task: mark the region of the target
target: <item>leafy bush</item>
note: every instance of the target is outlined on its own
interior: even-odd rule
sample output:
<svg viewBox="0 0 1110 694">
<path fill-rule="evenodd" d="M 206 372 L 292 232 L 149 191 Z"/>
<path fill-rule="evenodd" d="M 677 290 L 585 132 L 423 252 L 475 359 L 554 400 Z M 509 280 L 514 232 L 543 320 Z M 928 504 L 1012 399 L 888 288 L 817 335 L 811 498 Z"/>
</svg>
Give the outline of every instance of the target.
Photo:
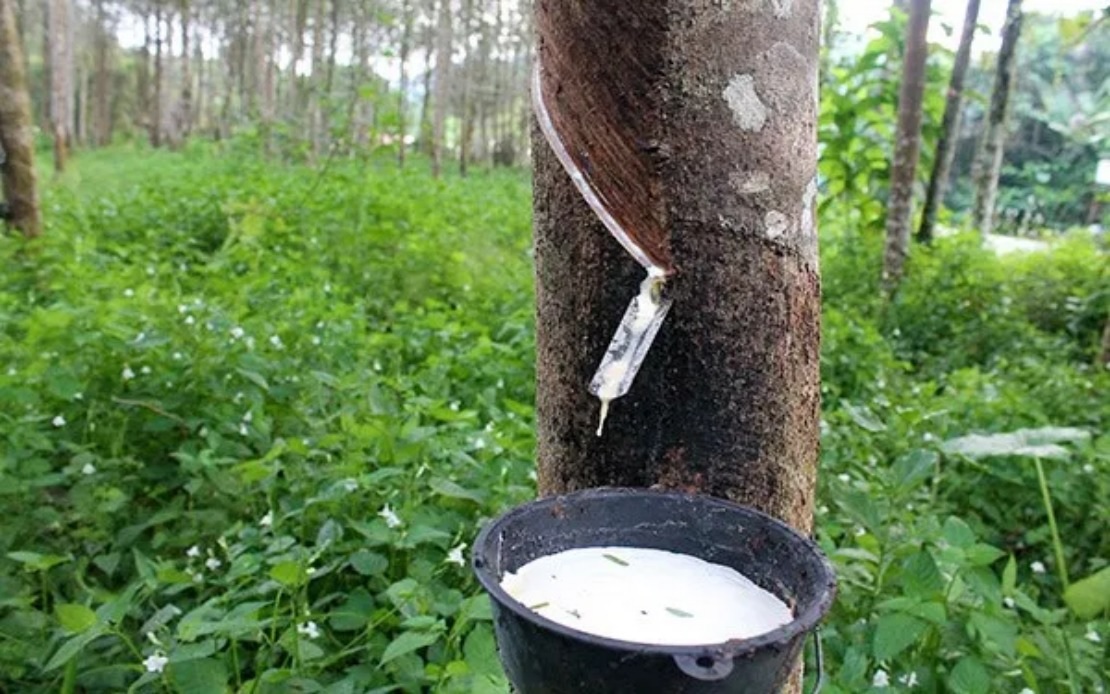
<svg viewBox="0 0 1110 694">
<path fill-rule="evenodd" d="M 416 166 L 400 173 L 388 161 L 333 162 L 325 174 L 261 162 L 234 142 L 221 158 L 196 144 L 175 155 L 123 148 L 83 155 L 67 178 L 47 190 L 48 232 L 38 244 L 0 237 L 5 273 L 0 298 L 0 500 L 0 688 L 17 691 L 504 692 L 485 601 L 464 565 L 469 543 L 483 520 L 533 495 L 533 327 L 526 182 L 515 172 L 433 182 Z M 958 238 L 916 255 L 905 290 L 886 314 L 874 299 L 876 242 L 829 226 L 825 241 L 824 421 L 817 537 L 838 566 L 842 591 L 824 633 L 829 692 L 859 692 L 883 684 L 926 691 L 1091 691 L 1106 684 L 1108 626 L 1101 582 L 1110 554 L 1110 438 L 1106 434 L 1110 375 L 1087 366 L 1103 271 L 1090 246 L 1078 240 L 1050 256 L 998 260 Z M 945 442 L 974 433 L 1008 432 L 1050 425 L 1073 427 L 1091 435 L 1060 444 L 1066 458 L 1041 461 L 1061 541 L 1053 541 L 1036 463 L 1012 451 L 976 458 Z M 1066 595 L 1059 557 L 1072 584 Z"/>
</svg>

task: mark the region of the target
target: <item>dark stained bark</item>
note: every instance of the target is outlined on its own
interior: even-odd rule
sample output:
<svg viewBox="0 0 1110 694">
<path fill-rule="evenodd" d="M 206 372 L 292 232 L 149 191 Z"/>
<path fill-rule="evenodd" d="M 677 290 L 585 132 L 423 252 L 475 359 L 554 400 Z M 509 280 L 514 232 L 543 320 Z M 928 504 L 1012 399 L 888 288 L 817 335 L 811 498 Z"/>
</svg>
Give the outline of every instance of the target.
<svg viewBox="0 0 1110 694">
<path fill-rule="evenodd" d="M 636 193 L 617 205 L 639 206 L 665 218 L 666 254 L 678 272 L 668 284 L 675 303 L 629 394 L 614 402 L 603 437 L 596 434 L 599 405 L 586 388 L 644 271 L 605 230 L 583 200 L 542 137 L 534 136 L 538 379 L 537 405 L 539 489 L 545 495 L 605 485 L 677 488 L 731 499 L 763 510 L 806 532 L 811 528 L 818 446 L 819 398 L 819 282 L 815 220 L 817 83 L 819 24 L 818 0 L 785 3 L 708 3 L 703 0 L 664 0 L 648 3 L 541 0 L 535 6 L 544 99 L 562 115 L 562 131 L 575 131 L 575 159 L 594 180 L 628 174 L 602 169 L 624 163 L 650 182 L 636 181 Z"/>
<path fill-rule="evenodd" d="M 929 183 L 920 226 L 916 236 L 918 241 L 928 243 L 933 239 L 938 211 L 943 204 L 955 151 L 955 141 L 958 136 L 962 109 L 963 87 L 979 12 L 980 0 L 968 0 L 962 32 L 947 93 L 946 104 Z"/>
<path fill-rule="evenodd" d="M 42 232 L 34 166 L 33 135 L 31 106 L 27 88 L 24 57 L 11 0 L 0 0 L 0 149 L 5 154 L 0 168 L 0 188 L 8 208 L 6 221 L 27 237 L 38 237 Z"/>
<path fill-rule="evenodd" d="M 889 294 L 894 291 L 902 275 L 908 253 L 912 221 L 914 185 L 920 150 L 921 128 L 927 46 L 926 38 L 930 9 L 930 0 L 911 0 L 909 21 L 906 28 L 905 41 L 906 45 L 902 73 L 888 209 L 882 281 L 884 293 Z"/>
<path fill-rule="evenodd" d="M 985 131 L 983 135 L 977 163 L 978 174 L 974 211 L 974 223 L 984 237 L 992 233 L 994 220 L 994 210 L 1004 150 L 1009 101 L 1015 79 L 1016 49 L 1021 30 L 1022 20 L 1021 0 L 1010 0 L 1002 33 L 1002 42 L 997 59 L 996 72 Z"/>
</svg>

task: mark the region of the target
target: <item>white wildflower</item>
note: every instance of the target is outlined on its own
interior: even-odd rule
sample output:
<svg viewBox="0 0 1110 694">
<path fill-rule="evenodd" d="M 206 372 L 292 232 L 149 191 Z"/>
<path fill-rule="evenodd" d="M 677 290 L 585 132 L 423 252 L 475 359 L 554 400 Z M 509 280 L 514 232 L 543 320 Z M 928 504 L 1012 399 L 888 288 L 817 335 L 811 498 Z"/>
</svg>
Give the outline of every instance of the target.
<svg viewBox="0 0 1110 694">
<path fill-rule="evenodd" d="M 466 543 L 461 543 L 450 550 L 447 555 L 445 562 L 455 564 L 459 566 L 465 566 L 465 561 L 464 552 L 466 548 Z"/>
<path fill-rule="evenodd" d="M 241 436 L 249 436 L 249 430 L 247 424 L 243 422 L 240 422 L 238 431 Z"/>
<path fill-rule="evenodd" d="M 184 323 L 187 325 L 194 325 L 196 321 L 195 320 L 194 316 L 190 315 L 189 315 L 184 319 Z"/>
<path fill-rule="evenodd" d="M 1035 574 L 1044 574 L 1046 571 L 1045 565 L 1040 561 L 1035 561 L 1030 564 L 1031 571 Z"/>
<path fill-rule="evenodd" d="M 209 557 L 205 562 L 205 566 L 210 570 L 214 571 L 218 569 L 222 566 L 222 562 L 218 558 L 214 557 Z"/>
<path fill-rule="evenodd" d="M 142 661 L 143 666 L 148 673 L 162 673 L 165 667 L 169 662 L 167 657 L 160 653 L 156 653 L 149 656 Z"/>
<path fill-rule="evenodd" d="M 141 367 L 140 372 L 145 375 L 149 375 L 152 371 L 151 367 L 144 365 L 145 366 Z"/>
<path fill-rule="evenodd" d="M 889 674 L 884 670 L 880 669 L 873 675 L 872 686 L 876 688 L 885 688 L 889 687 Z"/>
<path fill-rule="evenodd" d="M 309 621 L 305 623 L 297 626 L 297 630 L 298 634 L 308 637 L 310 639 L 315 639 L 319 637 L 320 633 L 318 626 L 314 621 Z"/>
<path fill-rule="evenodd" d="M 123 296 L 127 298 L 132 298 L 135 294 L 133 289 L 129 288 L 126 288 L 123 292 Z"/>
<path fill-rule="evenodd" d="M 386 504 L 377 515 L 385 520 L 386 524 L 389 528 L 397 528 L 403 525 L 403 522 L 400 518 L 394 511 L 389 504 Z"/>
<path fill-rule="evenodd" d="M 230 329 L 230 333 L 233 339 L 242 339 L 245 335 L 244 329 L 239 326 L 235 326 Z"/>
<path fill-rule="evenodd" d="M 63 415 L 56 415 L 52 420 L 53 426 L 58 427 L 64 427 L 67 423 Z"/>
<path fill-rule="evenodd" d="M 373 363 L 373 369 L 378 372 L 382 371 L 382 365 L 380 361 L 376 360 Z"/>
<path fill-rule="evenodd" d="M 284 345 L 279 335 L 270 335 L 269 342 L 270 344 L 277 349 L 283 349 Z"/>
<path fill-rule="evenodd" d="M 481 450 L 486 448 L 487 444 L 483 438 L 475 437 L 471 441 L 472 448 L 476 450 Z"/>
<path fill-rule="evenodd" d="M 84 396 L 82 392 L 78 392 L 73 395 L 73 399 L 79 401 L 83 400 Z"/>
<path fill-rule="evenodd" d="M 1018 694 L 1037 694 L 1030 688 L 1026 687 L 1021 690 L 1020 690 Z"/>
<path fill-rule="evenodd" d="M 1003 603 L 1006 608 L 1010 609 L 1014 609 L 1015 605 L 1015 600 L 1011 597 L 1008 596 L 1003 598 Z"/>
<path fill-rule="evenodd" d="M 192 545 L 186 552 L 186 556 L 190 558 L 196 558 L 201 556 L 202 552 L 198 545 Z"/>
<path fill-rule="evenodd" d="M 908 688 L 914 688 L 918 686 L 919 682 L 915 671 L 910 671 L 910 672 L 899 677 L 899 683 Z"/>
<path fill-rule="evenodd" d="M 181 352 L 175 351 L 172 355 L 172 359 L 176 361 L 176 360 L 180 360 L 184 357 L 183 356 Z"/>
<path fill-rule="evenodd" d="M 1094 474 L 1095 469 L 1093 464 L 1088 463 L 1083 465 L 1082 469 L 1084 473 L 1089 474 Z"/>
<path fill-rule="evenodd" d="M 1093 643 L 1101 643 L 1101 638 L 1099 633 L 1092 628 L 1087 631 L 1084 637 L 1087 640 Z"/>
<path fill-rule="evenodd" d="M 274 520 L 272 511 L 267 511 L 267 513 L 259 520 L 258 525 L 265 528 L 270 528 L 273 524 L 273 520 Z"/>
<path fill-rule="evenodd" d="M 359 485 L 357 481 L 351 478 L 348 478 L 343 480 L 341 484 L 344 490 L 349 493 L 357 490 Z"/>
<path fill-rule="evenodd" d="M 326 283 L 323 287 L 323 291 L 326 293 L 331 293 L 332 291 L 332 287 L 330 283 Z"/>
<path fill-rule="evenodd" d="M 316 346 L 320 345 L 322 341 L 320 337 L 316 335 L 313 335 L 311 339 L 311 343 Z"/>
<path fill-rule="evenodd" d="M 128 366 L 126 364 L 121 373 L 121 378 L 126 381 L 130 380 L 135 378 L 135 372 Z"/>
<path fill-rule="evenodd" d="M 837 477 L 839 481 L 846 484 L 850 482 L 851 478 L 849 474 L 845 473 L 840 473 Z"/>
<path fill-rule="evenodd" d="M 460 403 L 457 401 L 452 401 L 449 405 L 449 409 L 456 412 L 458 411 L 460 407 Z"/>
<path fill-rule="evenodd" d="M 82 474 L 88 476 L 95 474 L 97 470 L 91 463 L 85 463 L 81 470 Z"/>
<path fill-rule="evenodd" d="M 317 571 L 317 568 L 313 566 L 308 566 L 305 571 L 306 575 L 310 576 L 314 575 Z"/>
<path fill-rule="evenodd" d="M 177 308 L 179 314 L 183 314 L 188 312 L 189 308 L 187 304 L 179 304 Z"/>
<path fill-rule="evenodd" d="M 253 411 L 247 410 L 242 417 L 242 421 L 246 423 L 251 423 L 253 420 Z"/>
</svg>

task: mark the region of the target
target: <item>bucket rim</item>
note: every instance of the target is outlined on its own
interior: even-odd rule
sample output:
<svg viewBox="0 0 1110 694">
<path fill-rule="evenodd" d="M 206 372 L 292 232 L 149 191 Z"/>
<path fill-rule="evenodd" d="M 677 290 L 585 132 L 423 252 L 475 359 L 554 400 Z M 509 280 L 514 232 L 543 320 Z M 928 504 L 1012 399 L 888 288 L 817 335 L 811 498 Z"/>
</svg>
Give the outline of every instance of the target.
<svg viewBox="0 0 1110 694">
<path fill-rule="evenodd" d="M 785 645 L 815 629 L 830 608 L 835 598 L 837 585 L 835 572 L 831 563 L 813 540 L 780 520 L 753 508 L 717 497 L 672 490 L 618 487 L 599 487 L 535 499 L 515 507 L 485 525 L 479 533 L 473 545 L 471 559 L 472 569 L 483 588 L 499 605 L 510 610 L 518 616 L 564 637 L 615 650 L 655 655 L 696 658 L 708 656 L 718 660 L 724 657 L 734 659 L 748 655 L 765 647 Z M 817 598 L 789 622 L 757 636 L 695 645 L 652 644 L 611 638 L 572 628 L 542 616 L 514 598 L 503 589 L 494 567 L 487 564 L 481 556 L 496 530 L 520 516 L 545 509 L 567 501 L 637 496 L 647 498 L 666 498 L 721 507 L 764 521 L 777 530 L 799 541 L 801 547 L 811 555 L 819 569 Z"/>
</svg>

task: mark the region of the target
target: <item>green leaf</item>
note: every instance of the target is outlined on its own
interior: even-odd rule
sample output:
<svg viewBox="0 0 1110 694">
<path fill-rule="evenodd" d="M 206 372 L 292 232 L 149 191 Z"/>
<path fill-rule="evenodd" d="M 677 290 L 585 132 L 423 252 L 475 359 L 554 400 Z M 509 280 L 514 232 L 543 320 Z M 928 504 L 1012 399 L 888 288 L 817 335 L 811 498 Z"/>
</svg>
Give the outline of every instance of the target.
<svg viewBox="0 0 1110 694">
<path fill-rule="evenodd" d="M 295 587 L 301 585 L 307 581 L 308 575 L 306 569 L 298 562 L 287 561 L 279 563 L 272 567 L 269 573 L 270 577 L 284 586 L 289 587 Z"/>
<path fill-rule="evenodd" d="M 896 486 L 902 490 L 911 490 L 915 488 L 934 474 L 939 456 L 935 451 L 920 449 L 915 449 L 897 459 L 892 468 L 892 473 Z"/>
<path fill-rule="evenodd" d="M 868 432 L 877 433 L 885 430 L 886 426 L 875 414 L 872 410 L 865 405 L 854 405 L 845 401 L 843 408 L 853 422 Z"/>
<path fill-rule="evenodd" d="M 480 504 L 485 501 L 485 496 L 477 491 L 467 489 L 450 480 L 436 477 L 432 479 L 430 483 L 430 487 L 432 491 L 445 497 L 466 500 Z"/>
<path fill-rule="evenodd" d="M 976 539 L 975 534 L 968 524 L 958 517 L 950 516 L 945 521 L 943 528 L 943 536 L 950 545 L 960 548 L 966 548 L 974 544 Z"/>
<path fill-rule="evenodd" d="M 894 657 L 913 644 L 917 642 L 928 627 L 927 623 L 920 619 L 906 614 L 898 613 L 884 615 L 879 618 L 873 640 L 873 656 L 880 661 L 887 660 Z"/>
<path fill-rule="evenodd" d="M 57 555 L 46 555 L 28 551 L 16 551 L 7 553 L 7 557 L 24 565 L 27 570 L 32 571 L 45 571 L 57 565 L 70 561 L 69 557 Z"/>
<path fill-rule="evenodd" d="M 974 434 L 946 441 L 941 447 L 946 453 L 962 455 L 974 459 L 995 456 L 1015 456 L 1049 458 L 1066 458 L 1070 451 L 1057 444 L 1064 443 L 1076 443 L 1090 439 L 1090 433 L 1083 429 L 1059 427 L 1044 427 L 1036 429 L 1022 429 L 1007 433 L 985 434 Z"/>
<path fill-rule="evenodd" d="M 1100 614 L 1110 610 L 1110 567 L 1107 567 L 1092 575 L 1075 582 L 1065 591 L 1064 599 L 1067 604 L 1080 619 L 1092 619 Z"/>
<path fill-rule="evenodd" d="M 943 589 L 944 581 L 932 555 L 926 550 L 922 549 L 905 560 L 903 564 L 903 580 L 905 591 L 908 595 L 924 598 L 932 597 Z"/>
<path fill-rule="evenodd" d="M 72 634 L 80 634 L 94 626 L 97 622 L 97 617 L 95 612 L 85 605 L 72 603 L 55 605 L 55 613 L 63 629 Z"/>
<path fill-rule="evenodd" d="M 1011 554 L 1003 570 L 1001 586 L 1002 592 L 1004 596 L 1011 596 L 1016 588 L 1017 570 L 1017 565 L 1014 556 Z"/>
<path fill-rule="evenodd" d="M 223 661 L 212 658 L 203 658 L 171 663 L 168 668 L 169 679 L 175 691 L 181 694 L 223 694 L 228 691 L 228 674 Z"/>
<path fill-rule="evenodd" d="M 384 665 L 397 658 L 433 644 L 440 639 L 440 632 L 406 631 L 392 641 L 385 649 L 380 662 Z"/>
<path fill-rule="evenodd" d="M 990 674 L 985 667 L 978 659 L 969 656 L 961 659 L 950 674 L 947 681 L 950 689 L 956 694 L 980 694 L 991 690 L 991 679 Z"/>
<path fill-rule="evenodd" d="M 66 664 L 79 653 L 87 645 L 104 634 L 102 629 L 98 627 L 86 631 L 81 634 L 74 637 L 64 643 L 53 655 L 44 667 L 44 670 L 48 672 L 58 668 Z"/>
<path fill-rule="evenodd" d="M 350 565 L 360 574 L 364 576 L 373 576 L 383 574 L 389 566 L 389 562 L 387 558 L 380 554 L 366 550 L 359 550 L 351 555 L 349 558 Z"/>
<path fill-rule="evenodd" d="M 347 600 L 332 611 L 329 616 L 329 624 L 335 631 L 354 631 L 362 628 L 367 624 L 375 606 L 374 598 L 364 588 L 357 588 L 348 596 Z"/>
</svg>

